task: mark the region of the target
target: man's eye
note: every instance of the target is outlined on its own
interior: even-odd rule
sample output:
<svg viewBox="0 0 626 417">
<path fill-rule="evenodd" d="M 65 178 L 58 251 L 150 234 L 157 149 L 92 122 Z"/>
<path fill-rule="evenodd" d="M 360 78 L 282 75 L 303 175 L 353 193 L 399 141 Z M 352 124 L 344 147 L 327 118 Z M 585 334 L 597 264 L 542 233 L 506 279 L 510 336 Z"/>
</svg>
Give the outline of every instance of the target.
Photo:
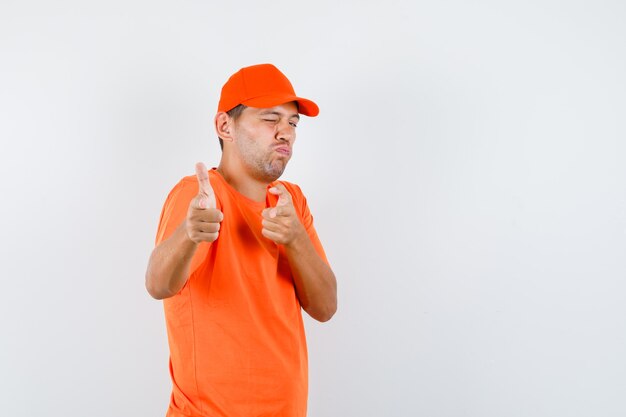
<svg viewBox="0 0 626 417">
<path fill-rule="evenodd" d="M 293 122 L 289 122 L 291 123 L 289 124 L 295 128 L 297 127 L 297 123 Z"/>
<path fill-rule="evenodd" d="M 277 122 L 277 120 L 275 119 L 263 119 L 264 121 L 271 122 Z"/>
</svg>

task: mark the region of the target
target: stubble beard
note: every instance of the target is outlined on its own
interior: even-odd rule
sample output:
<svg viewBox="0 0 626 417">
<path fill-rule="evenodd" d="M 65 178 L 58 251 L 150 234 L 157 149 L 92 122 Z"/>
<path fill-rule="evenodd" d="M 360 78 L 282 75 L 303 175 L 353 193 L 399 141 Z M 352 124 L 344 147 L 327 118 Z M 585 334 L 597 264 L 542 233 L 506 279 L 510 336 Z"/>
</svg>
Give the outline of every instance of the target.
<svg viewBox="0 0 626 417">
<path fill-rule="evenodd" d="M 271 150 L 265 152 L 257 146 L 255 140 L 246 138 L 248 139 L 238 141 L 239 149 L 242 159 L 250 174 L 259 181 L 270 183 L 278 179 L 283 173 L 287 165 L 289 157 L 277 158 L 273 155 L 275 151 Z"/>
</svg>

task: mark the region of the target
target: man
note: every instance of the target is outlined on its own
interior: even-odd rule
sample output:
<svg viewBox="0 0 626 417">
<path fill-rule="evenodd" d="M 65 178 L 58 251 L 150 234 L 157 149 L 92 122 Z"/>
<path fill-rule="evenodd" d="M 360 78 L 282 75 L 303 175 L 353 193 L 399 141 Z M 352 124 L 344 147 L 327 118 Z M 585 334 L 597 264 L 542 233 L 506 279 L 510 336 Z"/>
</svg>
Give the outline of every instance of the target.
<svg viewBox="0 0 626 417">
<path fill-rule="evenodd" d="M 170 372 L 174 387 L 166 417 L 217 416 L 240 417 L 266 416 L 301 417 L 306 415 L 308 384 L 307 352 L 301 308 L 317 321 L 328 321 L 337 308 L 336 281 L 315 231 L 306 200 L 298 186 L 278 180 L 291 157 L 300 114 L 315 117 L 319 111 L 315 102 L 296 96 L 290 81 L 273 65 L 263 64 L 243 68 L 232 76 L 223 87 L 214 124 L 223 150 L 219 166 L 208 171 L 202 162 L 196 165 L 196 176 L 183 178 L 169 194 L 162 212 L 155 247 L 150 259 L 146 275 L 146 288 L 153 297 L 164 301 L 170 352 Z"/>
</svg>

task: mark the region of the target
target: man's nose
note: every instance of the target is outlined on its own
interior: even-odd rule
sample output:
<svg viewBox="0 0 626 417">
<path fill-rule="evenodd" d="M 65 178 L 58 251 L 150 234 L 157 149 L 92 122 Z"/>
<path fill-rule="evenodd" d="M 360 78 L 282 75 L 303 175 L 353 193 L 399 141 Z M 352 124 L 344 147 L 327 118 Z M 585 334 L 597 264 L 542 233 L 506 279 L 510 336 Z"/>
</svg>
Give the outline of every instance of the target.
<svg viewBox="0 0 626 417">
<path fill-rule="evenodd" d="M 289 121 L 283 121 L 278 123 L 277 127 L 276 138 L 279 140 L 286 141 L 291 143 L 295 138 L 295 127 L 292 126 Z"/>
</svg>

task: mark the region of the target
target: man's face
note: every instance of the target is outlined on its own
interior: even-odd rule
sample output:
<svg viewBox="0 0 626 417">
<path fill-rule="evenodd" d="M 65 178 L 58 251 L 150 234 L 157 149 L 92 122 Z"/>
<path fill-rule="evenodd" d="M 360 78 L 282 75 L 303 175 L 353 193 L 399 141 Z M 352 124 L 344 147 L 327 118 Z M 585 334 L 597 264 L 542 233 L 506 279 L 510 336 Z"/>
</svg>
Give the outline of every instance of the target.
<svg viewBox="0 0 626 417">
<path fill-rule="evenodd" d="M 299 118 L 296 103 L 290 102 L 270 108 L 255 108 L 251 107 L 245 108 L 233 125 L 234 143 L 244 167 L 251 176 L 263 182 L 272 182 L 281 176 L 292 154 L 293 145 L 296 138 L 296 128 Z"/>
</svg>

